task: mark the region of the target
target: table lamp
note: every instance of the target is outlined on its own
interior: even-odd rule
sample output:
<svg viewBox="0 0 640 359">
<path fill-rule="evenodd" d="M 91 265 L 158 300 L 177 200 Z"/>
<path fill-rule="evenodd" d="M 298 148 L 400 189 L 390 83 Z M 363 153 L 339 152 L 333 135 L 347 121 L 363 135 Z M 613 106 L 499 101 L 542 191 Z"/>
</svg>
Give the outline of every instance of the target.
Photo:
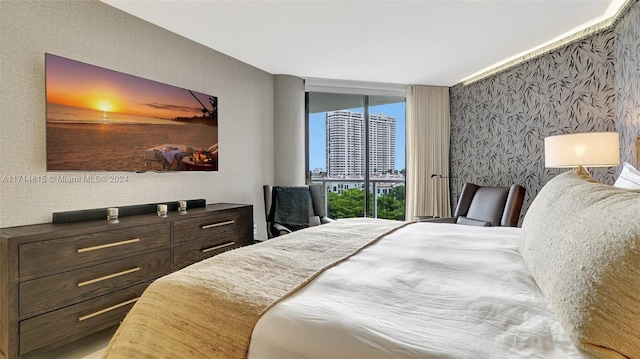
<svg viewBox="0 0 640 359">
<path fill-rule="evenodd" d="M 619 136 L 618 132 L 590 132 L 586 133 L 578 133 L 552 136 L 544 138 L 545 150 L 545 167 L 552 168 L 595 167 L 611 167 L 620 165 Z"/>
</svg>

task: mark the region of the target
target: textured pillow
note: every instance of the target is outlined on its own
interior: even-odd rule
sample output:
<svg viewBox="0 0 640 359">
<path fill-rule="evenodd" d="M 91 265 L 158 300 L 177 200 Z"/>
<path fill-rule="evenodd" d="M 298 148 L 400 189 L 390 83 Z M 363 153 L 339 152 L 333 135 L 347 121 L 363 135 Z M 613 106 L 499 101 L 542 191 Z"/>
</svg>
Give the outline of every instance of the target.
<svg viewBox="0 0 640 359">
<path fill-rule="evenodd" d="M 558 319 L 573 342 L 589 358 L 640 358 L 640 190 L 626 190 L 598 183 L 581 168 L 558 175 L 544 186 L 531 205 L 524 219 L 518 246 L 523 257 L 537 283 L 554 310 Z"/>
<path fill-rule="evenodd" d="M 613 185 L 616 187 L 631 189 L 640 189 L 640 172 L 630 164 L 626 162 L 623 163 L 623 168 L 619 176 Z"/>
</svg>

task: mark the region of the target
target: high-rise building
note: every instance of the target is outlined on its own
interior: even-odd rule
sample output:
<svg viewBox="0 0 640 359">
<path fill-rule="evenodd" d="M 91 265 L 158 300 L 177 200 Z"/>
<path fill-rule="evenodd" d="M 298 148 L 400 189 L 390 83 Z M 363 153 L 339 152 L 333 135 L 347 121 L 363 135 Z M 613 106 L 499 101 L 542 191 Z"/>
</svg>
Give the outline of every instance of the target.
<svg viewBox="0 0 640 359">
<path fill-rule="evenodd" d="M 326 132 L 326 154 L 327 172 L 330 177 L 343 176 L 363 176 L 365 172 L 365 131 L 364 114 L 347 111 L 333 111 L 326 114 L 325 122 Z M 381 115 L 369 115 L 369 153 L 370 160 L 369 174 L 375 174 L 384 173 L 395 169 L 396 124 L 395 118 L 380 114 Z"/>
</svg>

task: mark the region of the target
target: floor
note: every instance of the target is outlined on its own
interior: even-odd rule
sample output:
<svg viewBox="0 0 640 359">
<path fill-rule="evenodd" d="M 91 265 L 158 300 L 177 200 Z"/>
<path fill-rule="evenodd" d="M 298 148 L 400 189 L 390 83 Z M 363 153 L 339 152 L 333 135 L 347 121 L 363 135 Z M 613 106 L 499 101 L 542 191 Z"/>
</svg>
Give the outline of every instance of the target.
<svg viewBox="0 0 640 359">
<path fill-rule="evenodd" d="M 45 351 L 37 350 L 24 356 L 23 359 L 100 359 L 107 345 L 117 327 L 113 327 L 88 336 L 77 341 L 50 351 Z"/>
</svg>

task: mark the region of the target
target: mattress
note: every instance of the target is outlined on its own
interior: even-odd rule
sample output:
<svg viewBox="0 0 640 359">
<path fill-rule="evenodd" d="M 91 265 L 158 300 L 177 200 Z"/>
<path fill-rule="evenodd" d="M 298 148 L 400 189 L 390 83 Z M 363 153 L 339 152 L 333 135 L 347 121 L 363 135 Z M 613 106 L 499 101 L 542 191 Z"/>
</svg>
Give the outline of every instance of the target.
<svg viewBox="0 0 640 359">
<path fill-rule="evenodd" d="M 433 223 L 414 223 L 391 233 L 344 262 L 325 271 L 304 287 L 270 308 L 258 321 L 252 333 L 248 359 L 274 358 L 284 359 L 291 358 L 582 358 L 564 332 L 517 250 L 519 228 L 481 227 Z"/>
</svg>

